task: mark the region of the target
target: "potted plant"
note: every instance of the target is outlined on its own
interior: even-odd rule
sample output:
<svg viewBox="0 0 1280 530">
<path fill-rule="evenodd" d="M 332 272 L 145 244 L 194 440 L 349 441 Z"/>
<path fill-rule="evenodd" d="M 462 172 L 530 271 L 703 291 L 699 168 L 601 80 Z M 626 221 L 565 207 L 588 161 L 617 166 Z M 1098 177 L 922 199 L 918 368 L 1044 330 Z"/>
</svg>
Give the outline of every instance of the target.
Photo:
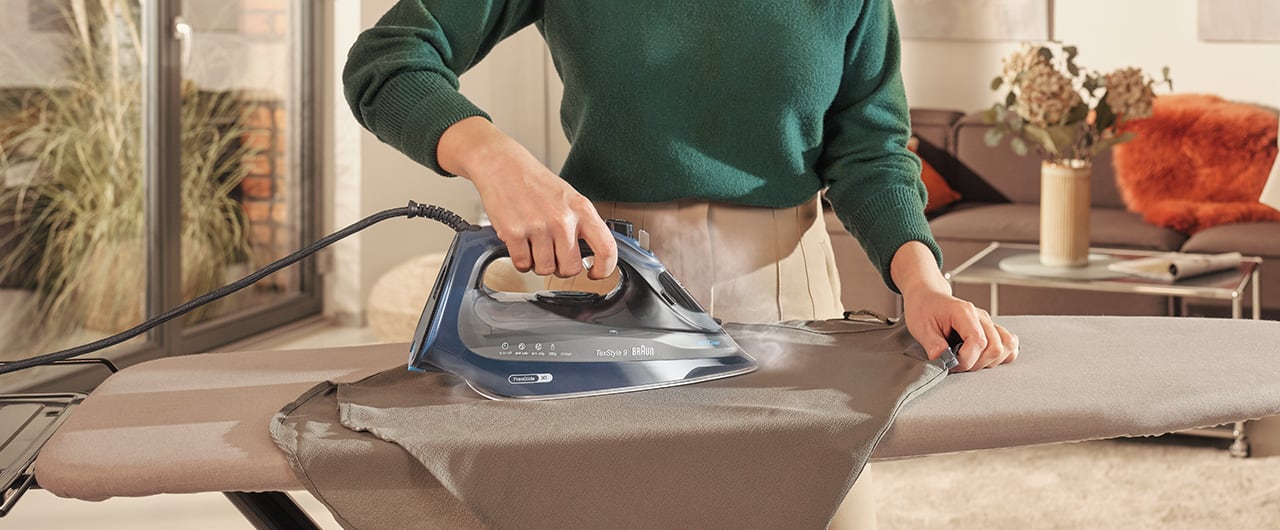
<svg viewBox="0 0 1280 530">
<path fill-rule="evenodd" d="M 1003 97 L 984 113 L 984 120 L 993 126 L 985 136 L 986 143 L 994 148 L 1006 137 L 1010 137 L 1010 147 L 1021 156 L 1034 151 L 1042 159 L 1041 188 L 1040 262 L 1044 265 L 1054 267 L 1084 267 L 1088 261 L 1089 180 L 1094 157 L 1108 148 L 1131 139 L 1133 133 L 1120 133 L 1118 127 L 1126 121 L 1151 116 L 1156 81 L 1134 67 L 1121 68 L 1105 73 L 1085 69 L 1076 64 L 1077 47 L 1056 43 L 1024 44 L 1002 62 L 1002 73 L 990 82 L 992 90 L 1003 93 Z M 1173 88 L 1168 69 L 1164 67 L 1162 82 Z"/>
<path fill-rule="evenodd" d="M 146 288 L 142 116 L 143 56 L 138 28 L 139 0 L 70 1 L 67 16 L 66 77 L 44 87 L 31 89 L 17 102 L 19 118 L 0 123 L 0 174 L 15 178 L 0 190 L 0 214 L 11 229 L 0 262 L 0 283 L 32 290 L 31 302 L 19 310 L 28 322 L 40 324 L 42 338 L 61 338 L 84 326 L 113 333 L 142 321 Z M 234 195 L 247 170 L 240 161 L 253 152 L 240 138 L 245 130 L 240 120 L 241 103 L 235 94 L 204 92 L 189 84 L 183 87 L 181 150 L 182 174 L 172 176 L 182 182 L 182 290 L 188 298 L 225 284 L 225 267 L 247 261 L 249 254 L 246 220 Z M 25 346 L 44 349 L 49 341 L 40 339 Z"/>
</svg>

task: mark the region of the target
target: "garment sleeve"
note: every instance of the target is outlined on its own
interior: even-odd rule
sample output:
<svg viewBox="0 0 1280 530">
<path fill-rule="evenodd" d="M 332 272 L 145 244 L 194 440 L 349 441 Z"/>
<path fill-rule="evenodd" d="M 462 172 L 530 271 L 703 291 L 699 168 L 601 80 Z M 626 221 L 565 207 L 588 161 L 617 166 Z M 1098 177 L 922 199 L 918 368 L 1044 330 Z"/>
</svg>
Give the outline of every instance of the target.
<svg viewBox="0 0 1280 530">
<path fill-rule="evenodd" d="M 848 40 L 841 86 L 825 118 L 824 147 L 819 159 L 818 170 L 828 187 L 826 196 L 842 223 L 858 240 L 890 289 L 899 292 L 890 275 L 890 262 L 898 248 L 909 241 L 920 241 L 928 245 L 941 267 L 942 255 L 925 219 L 926 190 L 919 177 L 921 169 L 920 160 L 906 148 L 910 133 L 910 119 L 900 69 L 900 42 L 891 0 L 864 0 Z"/>
<path fill-rule="evenodd" d="M 542 0 L 399 0 L 374 26 L 361 34 L 350 51 L 343 72 L 345 96 L 358 122 L 383 141 L 436 172 L 446 174 L 437 161 L 436 150 L 440 137 L 449 126 L 468 117 L 479 116 L 489 119 L 488 115 L 458 92 L 458 77 L 482 59 L 497 43 L 540 18 L 542 14 Z"/>
</svg>

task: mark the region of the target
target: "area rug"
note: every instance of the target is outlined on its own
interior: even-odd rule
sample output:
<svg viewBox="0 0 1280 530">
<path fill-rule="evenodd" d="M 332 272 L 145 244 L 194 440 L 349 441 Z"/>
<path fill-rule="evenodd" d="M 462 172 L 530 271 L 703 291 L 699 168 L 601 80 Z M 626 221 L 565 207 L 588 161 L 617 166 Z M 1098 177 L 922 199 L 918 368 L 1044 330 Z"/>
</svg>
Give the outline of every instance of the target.
<svg viewBox="0 0 1280 530">
<path fill-rule="evenodd" d="M 1006 449 L 880 462 L 872 466 L 879 509 L 880 529 L 1060 529 L 1137 528 L 1186 529 L 1219 528 L 1280 528 L 1280 457 L 1239 459 L 1231 458 L 1218 442 L 1199 442 L 1182 435 L 1153 440 L 1115 440 Z"/>
</svg>

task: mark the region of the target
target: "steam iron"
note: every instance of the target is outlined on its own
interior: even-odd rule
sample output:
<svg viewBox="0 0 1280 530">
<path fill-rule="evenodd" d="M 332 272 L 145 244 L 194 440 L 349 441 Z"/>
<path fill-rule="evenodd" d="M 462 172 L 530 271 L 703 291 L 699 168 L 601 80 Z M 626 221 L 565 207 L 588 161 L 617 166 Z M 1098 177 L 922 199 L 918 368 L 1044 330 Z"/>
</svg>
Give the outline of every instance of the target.
<svg viewBox="0 0 1280 530">
<path fill-rule="evenodd" d="M 630 222 L 610 220 L 617 246 L 620 278 L 617 288 L 606 294 L 571 291 L 542 291 L 535 293 L 497 293 L 483 284 L 484 270 L 495 260 L 509 254 L 492 227 L 469 226 L 456 234 L 418 324 L 411 348 L 410 371 L 443 370 L 463 377 L 475 391 L 491 399 L 550 399 L 611 394 L 695 383 L 747 373 L 756 369 L 756 364 L 647 249 L 631 236 Z"/>
</svg>

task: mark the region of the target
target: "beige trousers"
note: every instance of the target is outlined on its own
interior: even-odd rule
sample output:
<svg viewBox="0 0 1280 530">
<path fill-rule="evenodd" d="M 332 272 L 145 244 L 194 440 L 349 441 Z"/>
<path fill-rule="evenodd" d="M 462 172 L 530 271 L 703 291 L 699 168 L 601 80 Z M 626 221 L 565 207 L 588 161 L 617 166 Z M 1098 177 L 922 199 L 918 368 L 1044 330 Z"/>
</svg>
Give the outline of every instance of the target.
<svg viewBox="0 0 1280 530">
<path fill-rule="evenodd" d="M 786 320 L 839 318 L 842 314 L 839 279 L 829 239 L 816 198 L 800 206 L 781 209 L 750 207 L 690 200 L 654 204 L 600 202 L 595 205 L 602 218 L 629 220 L 636 228 L 648 232 L 650 249 L 710 314 L 724 321 L 754 323 Z M 617 278 L 594 282 L 582 275 L 568 280 L 552 279 L 548 288 L 601 291 L 612 287 Z"/>
<path fill-rule="evenodd" d="M 711 315 L 724 321 L 749 323 L 840 318 L 843 311 L 840 301 L 840 284 L 834 257 L 817 197 L 799 206 L 779 209 L 743 206 L 692 200 L 653 204 L 604 202 L 595 203 L 600 216 L 633 222 L 635 229 L 648 231 L 649 248 Z M 875 512 L 868 466 L 844 500 L 829 528 L 837 529 L 866 529 L 875 527 Z M 592 281 L 581 275 L 568 279 L 548 278 L 546 289 L 609 292 L 618 279 Z"/>
</svg>

